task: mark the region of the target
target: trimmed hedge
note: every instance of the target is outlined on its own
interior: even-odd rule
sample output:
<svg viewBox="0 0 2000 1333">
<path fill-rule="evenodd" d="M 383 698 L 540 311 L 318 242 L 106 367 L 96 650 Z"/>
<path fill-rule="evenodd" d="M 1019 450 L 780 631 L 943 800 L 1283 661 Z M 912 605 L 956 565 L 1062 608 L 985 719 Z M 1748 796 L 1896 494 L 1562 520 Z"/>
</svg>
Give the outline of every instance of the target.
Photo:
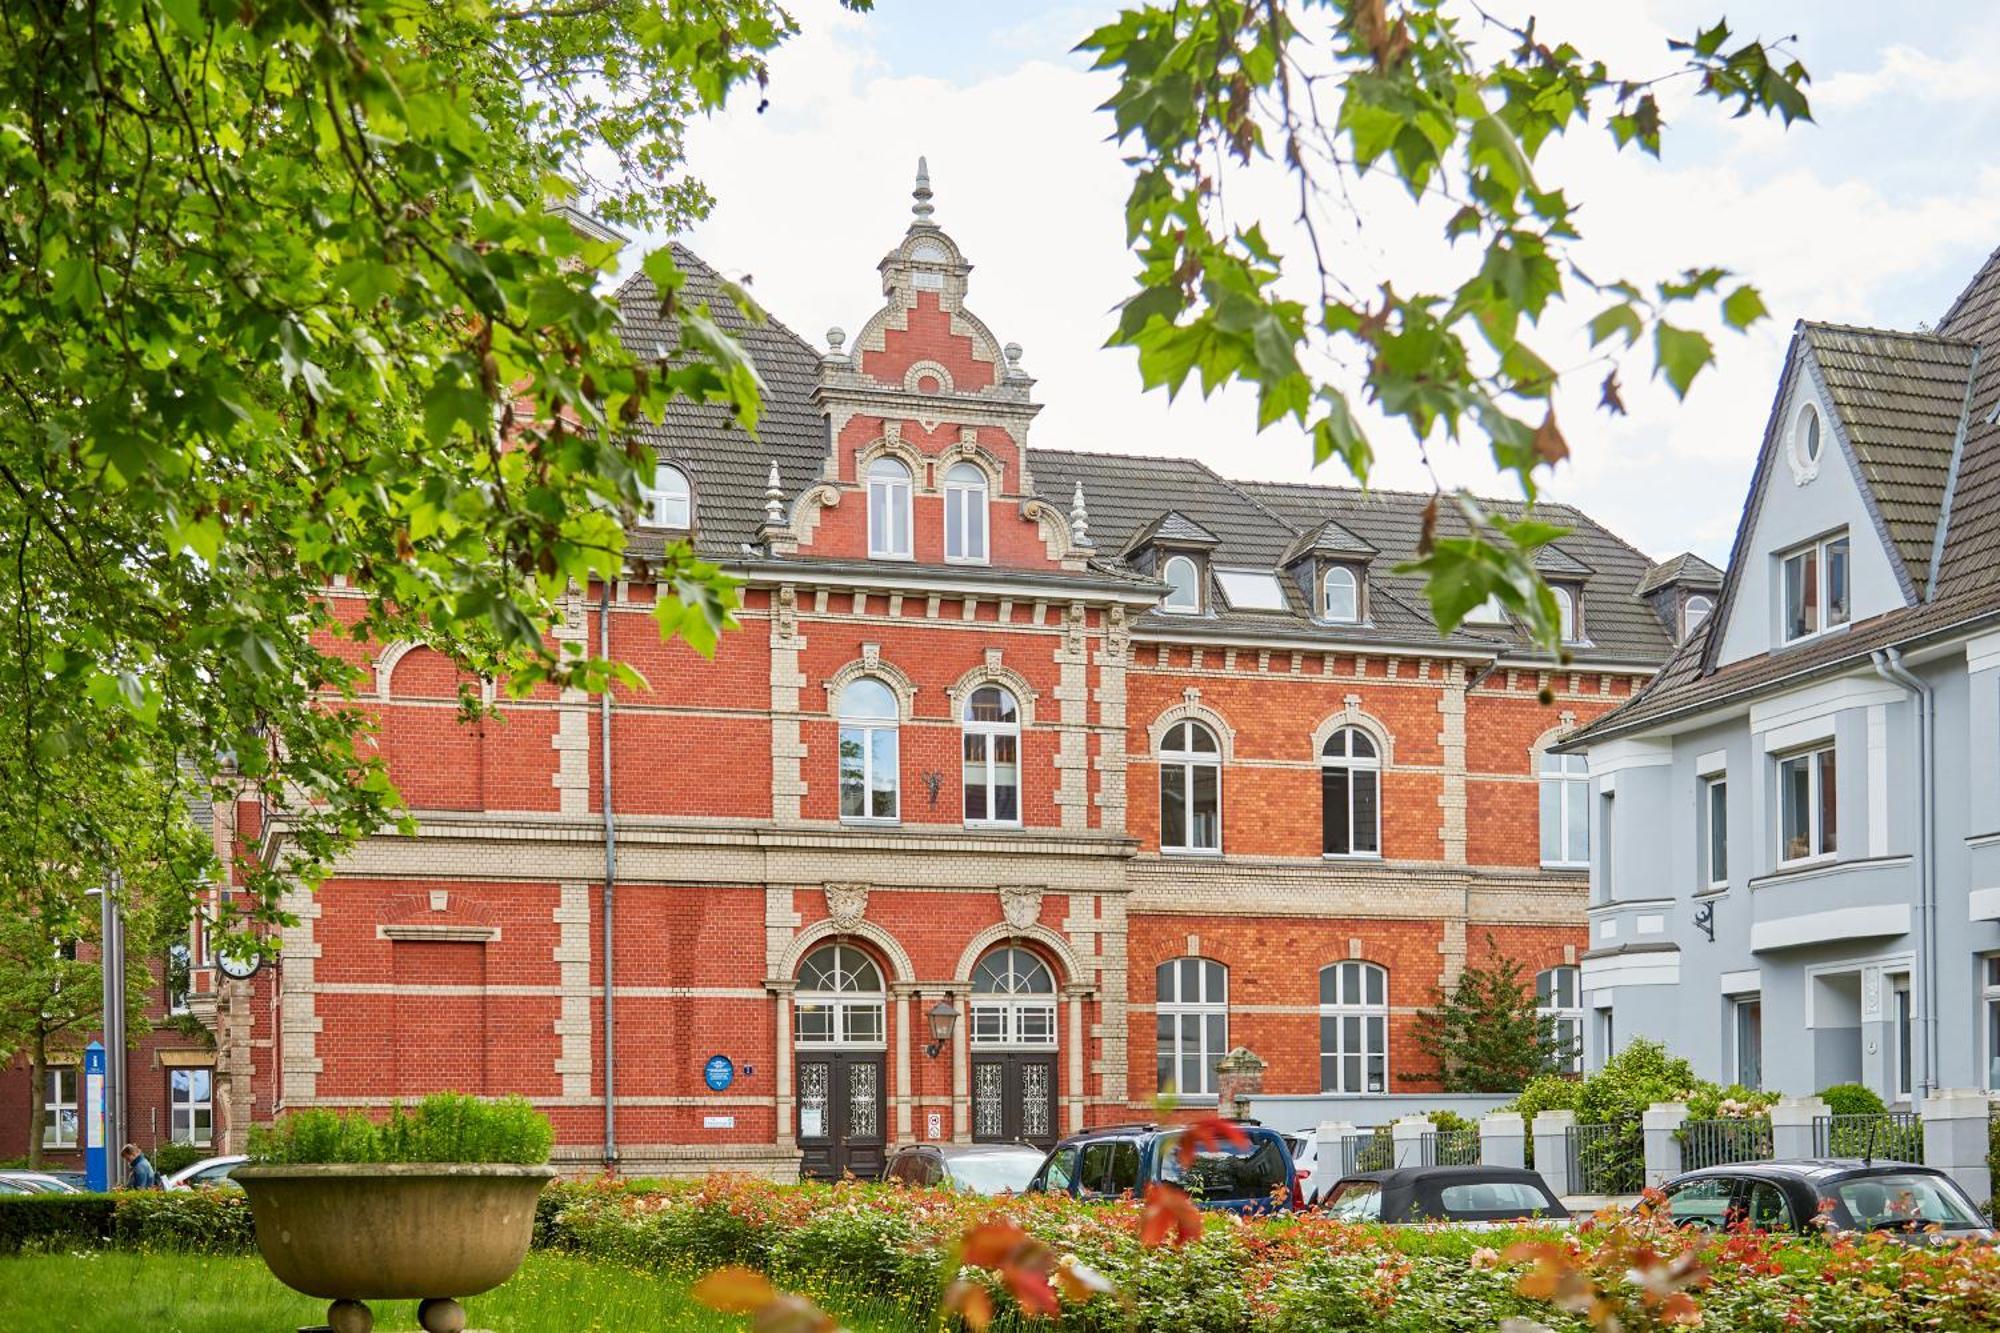
<svg viewBox="0 0 2000 1333">
<path fill-rule="evenodd" d="M 167 1192 L 145 1191 L 110 1194 L 49 1194 L 0 1196 L 0 1253 L 106 1248 L 167 1249 L 216 1253 L 239 1253 L 254 1247 L 254 1233 L 247 1198 L 238 1190 L 192 1190 Z"/>
<path fill-rule="evenodd" d="M 73 1194 L 0 1195 L 0 1253 L 14 1253 L 23 1250 L 97 1249 L 112 1242 L 118 1196 Z"/>
<path fill-rule="evenodd" d="M 412 1110 L 393 1103 L 386 1118 L 377 1121 L 364 1111 L 339 1112 L 318 1108 L 286 1113 L 271 1125 L 250 1129 L 248 1155 L 259 1163 L 308 1164 L 353 1163 L 497 1163 L 539 1165 L 548 1162 L 554 1138 L 551 1122 L 519 1094 L 490 1101 L 464 1094 L 438 1093 L 427 1097 Z"/>
</svg>

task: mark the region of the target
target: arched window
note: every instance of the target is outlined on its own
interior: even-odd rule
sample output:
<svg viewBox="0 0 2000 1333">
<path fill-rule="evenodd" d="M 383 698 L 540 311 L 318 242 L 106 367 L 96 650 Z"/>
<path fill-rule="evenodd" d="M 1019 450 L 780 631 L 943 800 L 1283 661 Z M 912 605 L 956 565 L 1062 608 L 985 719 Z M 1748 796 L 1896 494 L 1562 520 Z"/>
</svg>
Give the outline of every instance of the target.
<svg viewBox="0 0 2000 1333">
<path fill-rule="evenodd" d="M 1331 856 L 1380 856 L 1380 756 L 1373 738 L 1357 727 L 1343 727 L 1328 738 L 1322 748 L 1323 854 Z"/>
<path fill-rule="evenodd" d="M 691 489 L 686 473 L 673 464 L 662 462 L 657 465 L 651 486 L 646 489 L 647 523 L 655 527 L 683 530 L 691 528 L 692 514 Z"/>
<path fill-rule="evenodd" d="M 1694 595 L 1689 597 L 1685 605 L 1684 614 L 1685 628 L 1683 637 L 1693 634 L 1712 614 L 1714 605 L 1713 600 L 1706 595 Z"/>
<path fill-rule="evenodd" d="M 1589 789 L 1587 757 L 1543 752 L 1539 764 L 1541 861 L 1544 866 L 1587 867 L 1589 863 Z"/>
<path fill-rule="evenodd" d="M 1386 971 L 1376 964 L 1347 960 L 1320 969 L 1321 1090 L 1338 1093 L 1382 1093 L 1387 1091 L 1387 1026 Z"/>
<path fill-rule="evenodd" d="M 1354 571 L 1344 566 L 1334 566 L 1328 570 L 1324 581 L 1323 618 L 1329 622 L 1350 624 L 1360 622 L 1359 582 Z"/>
<path fill-rule="evenodd" d="M 1577 641 L 1576 595 L 1569 589 L 1559 586 L 1552 586 L 1551 591 L 1557 608 L 1560 640 L 1566 643 Z"/>
<path fill-rule="evenodd" d="M 1159 756 L 1161 807 L 1160 844 L 1163 851 L 1215 852 L 1220 850 L 1220 751 L 1214 735 L 1199 722 L 1182 721 L 1169 728 L 1163 740 Z"/>
<path fill-rule="evenodd" d="M 880 1048 L 886 1044 L 886 994 L 880 969 L 870 957 L 852 944 L 828 943 L 810 952 L 799 968 L 794 1005 L 796 1043 L 803 1046 L 863 1046 Z"/>
<path fill-rule="evenodd" d="M 1190 557 L 1176 555 L 1166 560 L 1161 576 L 1169 589 L 1160 603 L 1162 611 L 1184 614 L 1194 614 L 1200 612 L 1201 604 L 1198 582 L 1198 567 Z"/>
<path fill-rule="evenodd" d="M 962 462 L 951 467 L 946 473 L 944 489 L 945 513 L 945 551 L 947 560 L 984 564 L 988 557 L 987 544 L 988 492 L 986 472 L 974 464 Z"/>
<path fill-rule="evenodd" d="M 1564 1047 L 1552 1066 L 1559 1072 L 1578 1073 L 1582 1071 L 1581 1033 L 1583 1013 L 1580 995 L 1580 969 L 1573 966 L 1559 966 L 1539 971 L 1536 980 L 1537 1017 L 1552 1020 L 1554 1033 Z"/>
<path fill-rule="evenodd" d="M 987 953 L 975 967 L 972 977 L 970 1041 L 977 1046 L 1008 1045 L 1048 1048 L 1057 1044 L 1056 987 L 1052 971 L 1038 956 L 1020 947 L 1005 946 Z"/>
<path fill-rule="evenodd" d="M 1215 1065 L 1228 1052 L 1227 968 L 1220 963 L 1192 956 L 1162 962 L 1156 969 L 1157 1091 L 1187 1097 L 1210 1097 L 1216 1094 Z"/>
<path fill-rule="evenodd" d="M 1020 725 L 1016 699 L 1007 689 L 989 685 L 973 690 L 962 710 L 964 820 L 969 824 L 1019 824 L 1021 819 L 1019 799 L 1020 767 Z"/>
<path fill-rule="evenodd" d="M 899 786 L 898 701 L 893 691 L 883 682 L 871 677 L 860 677 L 841 689 L 839 701 L 840 816 L 846 820 L 893 820 L 899 817 Z"/>
<path fill-rule="evenodd" d="M 911 559 L 911 504 L 912 484 L 910 471 L 901 461 L 887 456 L 877 458 L 867 469 L 869 552 L 873 558 Z"/>
</svg>

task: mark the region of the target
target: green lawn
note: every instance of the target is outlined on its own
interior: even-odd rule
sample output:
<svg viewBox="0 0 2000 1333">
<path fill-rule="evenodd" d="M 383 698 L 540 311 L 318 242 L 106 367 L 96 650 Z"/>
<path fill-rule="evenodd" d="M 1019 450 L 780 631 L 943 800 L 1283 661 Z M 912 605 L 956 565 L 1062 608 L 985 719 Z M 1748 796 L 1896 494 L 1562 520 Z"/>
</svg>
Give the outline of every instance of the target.
<svg viewBox="0 0 2000 1333">
<path fill-rule="evenodd" d="M 294 1293 L 274 1280 L 259 1258 L 113 1252 L 0 1257 L 0 1328 L 10 1333 L 61 1333 L 148 1330 L 154 1333 L 283 1333 L 324 1320 L 325 1303 Z M 587 1333 L 591 1330 L 688 1330 L 692 1333 L 732 1333 L 747 1328 L 747 1320 L 719 1315 L 690 1303 L 678 1281 L 559 1255 L 534 1252 L 514 1280 L 466 1303 L 471 1328 L 526 1333 Z M 374 1303 L 378 1333 L 400 1333 L 417 1328 L 414 1302 Z M 886 1333 L 901 1327 L 891 1319 L 858 1312 L 846 1322 L 859 1333 Z"/>
</svg>

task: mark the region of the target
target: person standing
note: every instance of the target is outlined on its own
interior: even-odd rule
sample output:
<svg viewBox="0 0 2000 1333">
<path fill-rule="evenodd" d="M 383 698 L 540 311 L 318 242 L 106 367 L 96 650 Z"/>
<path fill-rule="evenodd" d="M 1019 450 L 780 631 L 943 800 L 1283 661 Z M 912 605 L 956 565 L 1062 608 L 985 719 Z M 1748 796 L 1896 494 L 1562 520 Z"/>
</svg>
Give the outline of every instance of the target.
<svg viewBox="0 0 2000 1333">
<path fill-rule="evenodd" d="M 151 1162 L 135 1144 L 128 1143 L 123 1147 L 122 1156 L 128 1171 L 128 1187 L 137 1190 L 154 1190 L 163 1188 L 159 1174 Z"/>
</svg>

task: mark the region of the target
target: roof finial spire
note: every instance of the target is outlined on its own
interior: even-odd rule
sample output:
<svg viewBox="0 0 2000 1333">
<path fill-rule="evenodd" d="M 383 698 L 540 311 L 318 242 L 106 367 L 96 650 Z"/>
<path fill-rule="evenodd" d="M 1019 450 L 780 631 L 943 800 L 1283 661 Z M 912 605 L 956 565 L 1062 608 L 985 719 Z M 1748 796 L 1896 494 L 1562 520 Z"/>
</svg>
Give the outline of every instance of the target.
<svg viewBox="0 0 2000 1333">
<path fill-rule="evenodd" d="M 1072 545 L 1076 547 L 1091 547 L 1093 543 L 1088 533 L 1088 517 L 1082 483 L 1079 479 L 1074 486 L 1070 518 Z"/>
<path fill-rule="evenodd" d="M 771 459 L 767 482 L 765 509 L 765 521 L 767 526 L 774 527 L 782 525 L 784 518 L 783 496 L 780 472 L 776 460 Z"/>
<path fill-rule="evenodd" d="M 934 210 L 931 200 L 933 196 L 926 158 L 920 155 L 917 168 L 916 180 L 913 195 L 914 201 L 912 211 L 918 223 L 929 223 Z"/>
</svg>

